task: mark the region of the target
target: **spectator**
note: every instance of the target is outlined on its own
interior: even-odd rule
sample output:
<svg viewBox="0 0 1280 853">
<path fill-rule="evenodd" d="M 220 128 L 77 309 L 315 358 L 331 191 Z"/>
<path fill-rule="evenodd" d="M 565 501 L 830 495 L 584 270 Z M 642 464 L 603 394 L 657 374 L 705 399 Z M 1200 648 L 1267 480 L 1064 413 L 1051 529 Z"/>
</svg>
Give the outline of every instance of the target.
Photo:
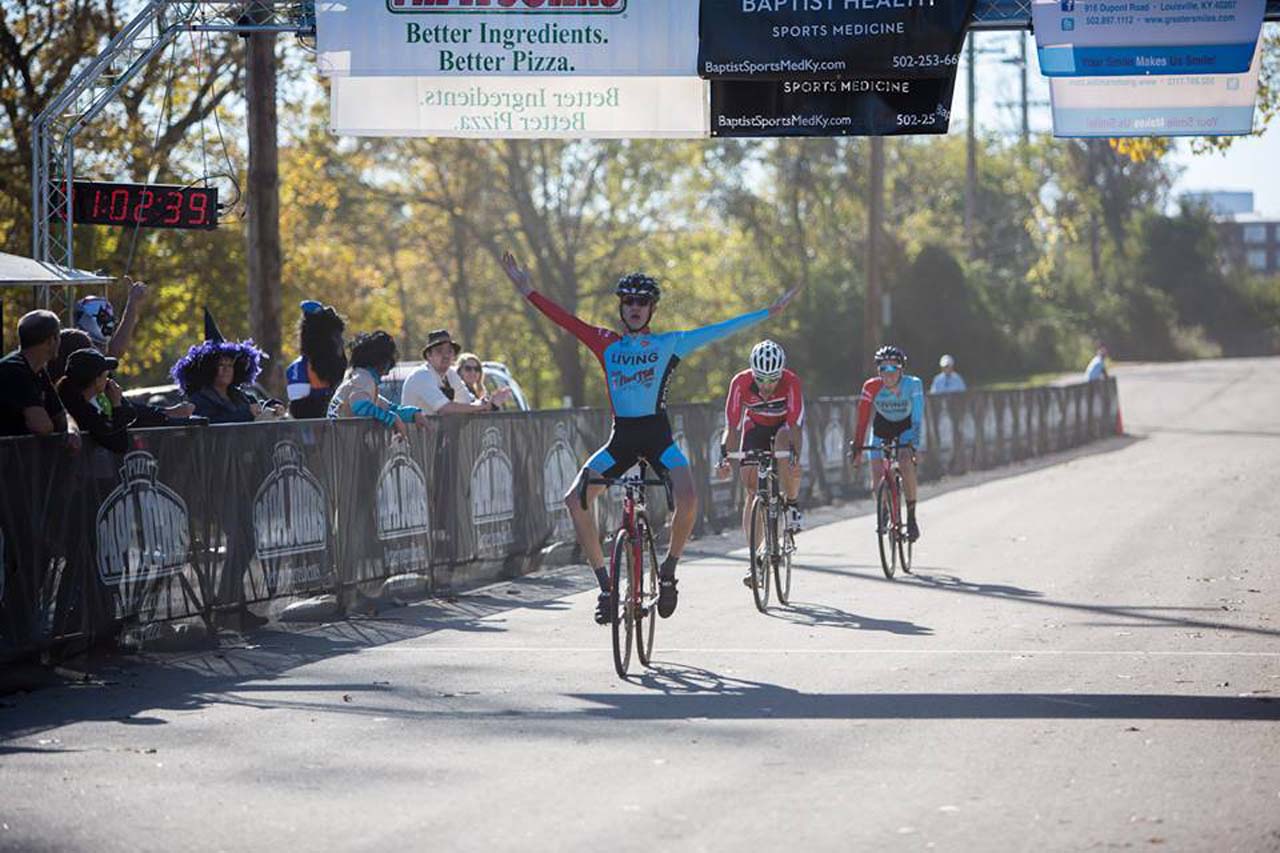
<svg viewBox="0 0 1280 853">
<path fill-rule="evenodd" d="M 482 393 L 476 396 L 451 365 L 462 347 L 452 340 L 450 333 L 443 328 L 429 333 L 427 343 L 422 352 L 425 363 L 409 375 L 403 386 L 402 402 L 431 414 L 473 414 L 496 411 L 510 395 L 509 389 L 503 389 L 490 399 Z"/>
<path fill-rule="evenodd" d="M 1108 376 L 1107 358 L 1109 354 L 1106 345 L 1099 342 L 1094 356 L 1088 364 L 1085 371 L 1085 381 L 1090 382 L 1094 381 L 1105 380 Z"/>
<path fill-rule="evenodd" d="M 286 371 L 289 412 L 293 418 L 325 418 L 334 389 L 342 382 L 348 366 L 344 340 L 345 322 L 332 306 L 328 306 L 316 301 L 309 300 L 301 303 L 302 315 L 299 325 L 300 357 L 289 365 Z"/>
<path fill-rule="evenodd" d="M 96 295 L 84 297 L 76 302 L 73 314 L 74 326 L 88 334 L 94 347 L 110 357 L 121 358 L 129 346 L 148 292 L 148 286 L 143 282 L 136 282 L 126 276 L 123 280 L 129 285 L 128 297 L 118 325 L 111 304 L 105 297 Z"/>
<path fill-rule="evenodd" d="M 208 419 L 211 424 L 242 423 L 277 417 L 283 408 L 278 402 L 274 407 L 263 405 L 241 386 L 253 381 L 259 373 L 264 354 L 249 341 L 238 343 L 208 340 L 199 345 L 191 347 L 187 354 L 174 365 L 170 373 L 194 407 L 194 414 Z"/>
<path fill-rule="evenodd" d="M 71 446 L 79 448 L 78 431 L 69 428 L 65 410 L 49 377 L 47 366 L 57 358 L 60 342 L 60 324 L 56 315 L 46 309 L 26 313 L 17 324 L 20 349 L 0 359 L 0 436 L 46 435 L 58 432 L 68 432 Z"/>
<path fill-rule="evenodd" d="M 407 436 L 407 423 L 424 424 L 426 419 L 419 408 L 404 405 L 396 406 L 380 395 L 378 388 L 381 378 L 395 366 L 397 359 L 397 348 L 394 340 L 387 332 L 379 330 L 369 334 L 358 335 L 351 345 L 350 366 L 343 381 L 334 392 L 329 404 L 328 418 L 370 417 L 397 431 L 402 436 Z"/>
<path fill-rule="evenodd" d="M 467 352 L 458 356 L 456 363 L 456 372 L 474 399 L 480 399 L 486 395 L 484 380 L 485 376 L 483 364 L 477 355 L 473 353 Z"/>
<path fill-rule="evenodd" d="M 159 427 L 169 425 L 176 421 L 187 420 L 194 412 L 194 404 L 185 402 L 166 407 L 160 407 L 131 401 L 126 397 L 123 402 L 134 410 L 135 418 L 134 427 Z M 64 375 L 66 361 L 70 354 L 82 349 L 95 348 L 90 335 L 81 329 L 63 328 L 60 334 L 59 356 L 47 367 L 51 381 L 56 385 Z"/>
<path fill-rule="evenodd" d="M 945 354 L 940 358 L 939 365 L 942 371 L 933 378 L 930 389 L 930 394 L 954 393 L 967 391 L 967 387 L 963 378 L 955 369 L 955 358 L 949 354 Z"/>
<path fill-rule="evenodd" d="M 120 455 L 128 450 L 127 428 L 136 421 L 136 412 L 124 399 L 121 389 L 110 375 L 118 366 L 118 360 L 102 355 L 97 349 L 90 347 L 77 350 L 67 356 L 65 374 L 58 380 L 57 389 L 61 401 L 82 432 L 88 433 L 100 446 Z"/>
</svg>

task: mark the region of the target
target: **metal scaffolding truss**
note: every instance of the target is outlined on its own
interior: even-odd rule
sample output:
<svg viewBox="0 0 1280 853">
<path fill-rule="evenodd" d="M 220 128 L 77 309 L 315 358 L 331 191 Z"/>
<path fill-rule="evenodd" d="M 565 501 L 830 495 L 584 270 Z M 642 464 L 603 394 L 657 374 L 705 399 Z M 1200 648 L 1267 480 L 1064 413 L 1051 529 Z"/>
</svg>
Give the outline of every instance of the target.
<svg viewBox="0 0 1280 853">
<path fill-rule="evenodd" d="M 113 101 L 122 88 L 178 36 L 189 31 L 230 33 L 246 35 L 257 32 L 288 33 L 310 40 L 315 34 L 314 0 L 240 0 L 151 0 L 66 87 L 34 121 L 32 156 L 33 255 L 35 259 L 75 267 L 72 233 L 71 187 L 74 176 L 76 139 L 80 132 Z M 1025 30 L 1030 28 L 1030 0 L 978 0 L 970 27 L 976 30 Z M 69 296 L 63 288 L 46 289 L 43 301 L 51 307 L 54 300 Z M 1280 20 L 1280 0 L 1268 0 L 1267 20 Z"/>
</svg>

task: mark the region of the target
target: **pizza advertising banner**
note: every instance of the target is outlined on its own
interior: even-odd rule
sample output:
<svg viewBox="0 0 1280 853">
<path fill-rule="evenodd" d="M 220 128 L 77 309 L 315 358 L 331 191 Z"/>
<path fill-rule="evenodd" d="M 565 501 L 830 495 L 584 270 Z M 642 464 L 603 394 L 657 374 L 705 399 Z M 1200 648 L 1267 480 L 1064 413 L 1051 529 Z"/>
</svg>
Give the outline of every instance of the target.
<svg viewBox="0 0 1280 853">
<path fill-rule="evenodd" d="M 914 80 L 762 81 L 712 81 L 711 86 L 711 135 L 730 137 L 823 136 L 877 136 L 915 134 L 944 134 L 948 131 L 954 82 L 953 77 Z"/>
<path fill-rule="evenodd" d="M 954 76 L 974 0 L 700 0 L 698 74 L 711 80 L 888 79 L 921 79 Z"/>
<path fill-rule="evenodd" d="M 486 138 L 701 138 L 708 136 L 708 83 L 696 77 L 478 77 L 466 79 L 423 77 L 334 77 L 331 82 L 331 130 L 337 134 L 367 136 Z"/>
<path fill-rule="evenodd" d="M 1251 133 L 1259 78 L 1259 60 L 1256 54 L 1250 69 L 1244 74 L 1159 75 L 1112 77 L 1051 78 L 1050 85 L 1055 137 L 1185 136 L 1238 135 Z"/>
<path fill-rule="evenodd" d="M 696 76 L 698 10 L 696 0 L 316 0 L 317 57 L 320 73 L 331 76 L 498 76 Z"/>
<path fill-rule="evenodd" d="M 1050 77 L 1077 76 L 1193 75 L 1245 73 L 1249 69 L 1265 13 L 1266 0 L 1032 0 L 1032 14 L 1042 74 Z"/>
</svg>

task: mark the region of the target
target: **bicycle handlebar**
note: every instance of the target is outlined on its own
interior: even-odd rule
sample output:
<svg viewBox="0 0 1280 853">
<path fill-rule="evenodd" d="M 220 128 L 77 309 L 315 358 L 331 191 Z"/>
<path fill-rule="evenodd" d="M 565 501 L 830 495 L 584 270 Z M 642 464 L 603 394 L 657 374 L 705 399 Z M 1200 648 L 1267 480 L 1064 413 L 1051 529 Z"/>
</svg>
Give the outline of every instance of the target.
<svg viewBox="0 0 1280 853">
<path fill-rule="evenodd" d="M 674 501 L 670 479 L 666 476 L 658 478 L 647 478 L 642 475 L 637 476 L 609 477 L 588 475 L 580 478 L 580 484 L 578 489 L 581 508 L 587 510 L 587 492 L 590 485 L 643 487 L 654 486 L 660 486 L 664 488 L 668 509 L 674 511 Z"/>
</svg>

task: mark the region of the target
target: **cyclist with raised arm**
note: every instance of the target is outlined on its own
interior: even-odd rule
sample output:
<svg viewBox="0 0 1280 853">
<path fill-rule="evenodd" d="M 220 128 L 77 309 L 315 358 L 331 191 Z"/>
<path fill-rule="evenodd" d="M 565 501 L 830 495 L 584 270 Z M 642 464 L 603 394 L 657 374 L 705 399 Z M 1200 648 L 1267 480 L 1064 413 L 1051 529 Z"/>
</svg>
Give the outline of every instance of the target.
<svg viewBox="0 0 1280 853">
<path fill-rule="evenodd" d="M 731 381 L 725 407 L 726 432 L 717 473 L 724 480 L 731 474 L 727 455 L 729 448 L 736 447 L 742 452 L 784 450 L 791 452 L 789 459 L 778 466 L 787 512 L 787 527 L 793 533 L 800 531 L 802 517 L 797 502 L 801 485 L 800 453 L 803 442 L 804 407 L 801 382 L 796 374 L 785 367 L 785 350 L 773 340 L 764 340 L 754 345 L 749 358 L 749 368 L 738 373 Z M 756 464 L 744 461 L 738 469 L 745 495 L 750 495 L 756 486 Z M 743 522 L 744 534 L 750 539 L 750 499 L 744 501 Z M 749 571 L 743 582 L 751 584 L 751 575 Z"/>
<path fill-rule="evenodd" d="M 596 622 L 607 625 L 611 617 L 607 591 L 610 582 L 592 506 L 605 487 L 593 484 L 586 489 L 587 507 L 583 507 L 579 495 L 584 478 L 591 476 L 620 477 L 642 457 L 657 475 L 670 477 L 675 503 L 668 554 L 660 566 L 658 612 L 664 619 L 674 613 L 677 603 L 676 566 L 696 520 L 697 495 L 687 459 L 675 443 L 666 410 L 666 395 L 673 372 L 681 360 L 696 350 L 779 313 L 794 297 L 799 288 L 791 289 L 768 308 L 695 330 L 655 333 L 649 328 L 662 292 L 656 280 L 642 273 L 625 274 L 615 285 L 622 331 L 592 325 L 573 315 L 533 288 L 529 274 L 508 251 L 502 259 L 504 270 L 519 292 L 536 308 L 591 349 L 604 370 L 613 414 L 613 426 L 608 442 L 589 458 L 565 497 L 580 545 L 601 587 L 596 610 Z"/>
<path fill-rule="evenodd" d="M 924 431 L 924 386 L 919 377 L 905 374 L 906 354 L 896 346 L 883 346 L 875 352 L 877 375 L 864 383 L 859 400 L 857 422 L 853 435 L 854 463 L 858 464 L 869 420 L 873 434 L 872 445 L 881 446 L 895 439 L 902 445 L 899 455 L 908 515 L 907 522 L 908 538 L 914 543 L 921 534 L 916 518 L 917 478 L 915 450 Z M 880 466 L 873 466 L 873 493 L 879 485 L 881 474 Z M 869 458 L 878 459 L 880 451 L 871 451 Z"/>
</svg>

